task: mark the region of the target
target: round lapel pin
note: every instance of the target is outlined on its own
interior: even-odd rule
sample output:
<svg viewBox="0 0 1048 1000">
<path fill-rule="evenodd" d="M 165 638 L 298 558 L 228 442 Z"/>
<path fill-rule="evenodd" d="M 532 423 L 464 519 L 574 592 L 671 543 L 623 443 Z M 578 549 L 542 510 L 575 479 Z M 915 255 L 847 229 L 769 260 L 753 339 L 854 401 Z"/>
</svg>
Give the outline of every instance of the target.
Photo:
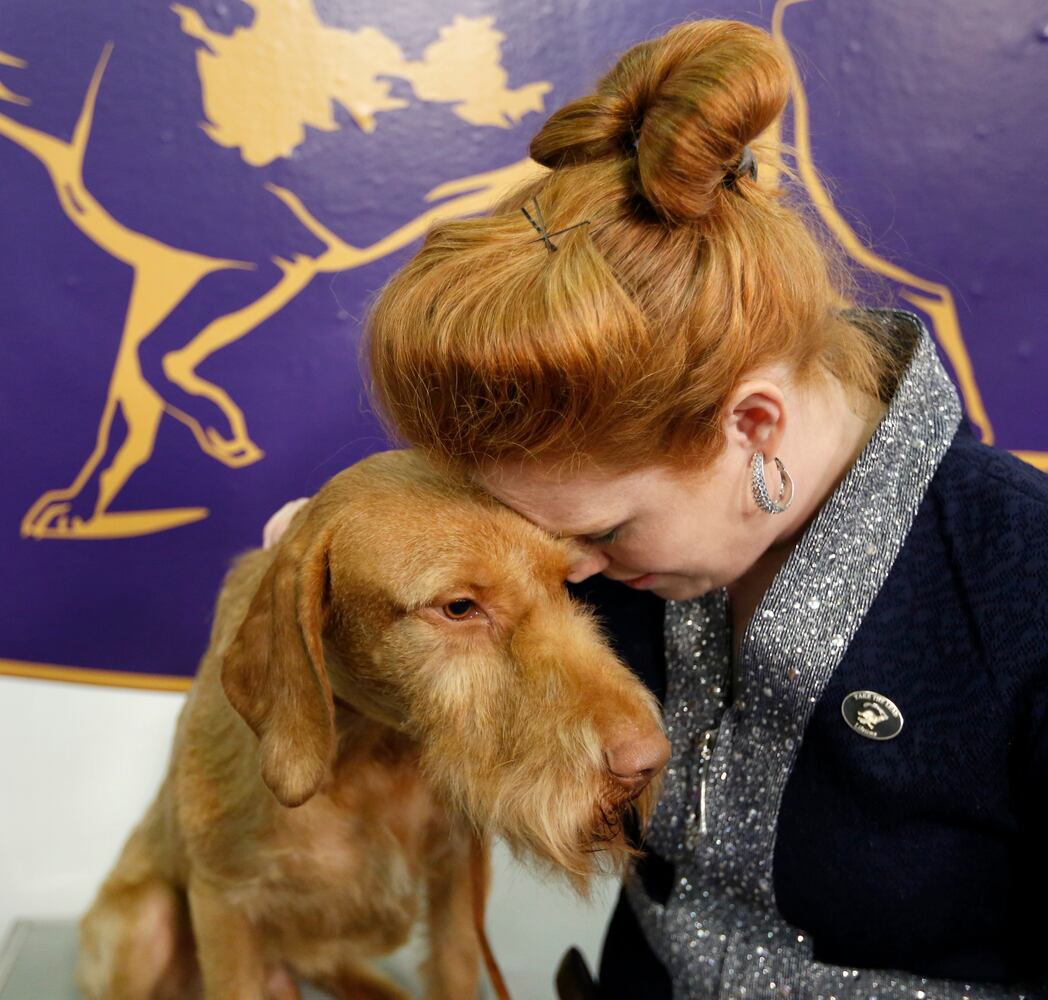
<svg viewBox="0 0 1048 1000">
<path fill-rule="evenodd" d="M 875 740 L 888 740 L 897 736 L 903 727 L 903 717 L 896 705 L 888 698 L 874 691 L 864 690 L 852 692 L 846 696 L 841 705 L 842 714 L 849 727 L 864 737 Z"/>
</svg>

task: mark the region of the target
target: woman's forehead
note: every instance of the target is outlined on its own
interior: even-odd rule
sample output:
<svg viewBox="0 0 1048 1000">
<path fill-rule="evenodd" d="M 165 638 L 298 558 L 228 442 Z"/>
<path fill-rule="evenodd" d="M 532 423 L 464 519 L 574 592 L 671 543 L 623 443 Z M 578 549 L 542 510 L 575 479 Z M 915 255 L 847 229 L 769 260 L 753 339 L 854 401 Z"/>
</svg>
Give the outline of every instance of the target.
<svg viewBox="0 0 1048 1000">
<path fill-rule="evenodd" d="M 594 470 L 570 471 L 534 462 L 493 463 L 474 473 L 472 477 L 481 488 L 534 523 L 552 533 L 562 535 L 585 535 L 608 529 L 666 486 L 664 471 L 653 467 L 624 472 L 610 472 Z"/>
</svg>

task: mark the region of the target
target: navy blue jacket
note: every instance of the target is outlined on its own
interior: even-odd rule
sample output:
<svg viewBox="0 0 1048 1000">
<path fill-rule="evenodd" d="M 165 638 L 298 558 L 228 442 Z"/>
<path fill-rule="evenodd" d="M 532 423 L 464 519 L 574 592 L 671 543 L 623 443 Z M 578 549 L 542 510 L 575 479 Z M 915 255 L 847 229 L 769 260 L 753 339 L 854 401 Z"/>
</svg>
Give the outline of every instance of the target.
<svg viewBox="0 0 1048 1000">
<path fill-rule="evenodd" d="M 931 481 L 902 550 L 808 724 L 779 812 L 774 861 L 775 900 L 783 918 L 812 937 L 815 960 L 861 968 L 897 969 L 936 978 L 1007 984 L 1048 981 L 1041 950 L 1048 941 L 1048 477 L 1011 456 L 978 443 L 968 425 L 962 424 Z M 662 600 L 596 577 L 574 589 L 594 605 L 619 653 L 661 700 L 665 693 Z M 608 930 L 600 968 L 601 996 L 607 1000 L 671 997 L 670 979 L 650 950 L 623 895 Z M 886 744 L 853 738 L 841 719 L 841 701 L 849 692 L 867 688 L 890 693 L 906 714 L 903 733 Z M 638 872 L 651 897 L 664 900 L 673 879 L 672 865 L 649 852 Z"/>
</svg>

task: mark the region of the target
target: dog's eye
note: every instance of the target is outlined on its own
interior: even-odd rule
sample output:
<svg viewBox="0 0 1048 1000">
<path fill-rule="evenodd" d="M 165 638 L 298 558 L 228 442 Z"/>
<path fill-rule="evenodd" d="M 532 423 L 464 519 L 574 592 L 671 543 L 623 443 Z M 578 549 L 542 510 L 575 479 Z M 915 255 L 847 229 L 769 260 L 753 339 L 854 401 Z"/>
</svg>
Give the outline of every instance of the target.
<svg viewBox="0 0 1048 1000">
<path fill-rule="evenodd" d="M 476 608 L 475 602 L 469 599 L 461 598 L 444 605 L 442 609 L 445 616 L 453 620 L 463 620 L 471 616 Z"/>
</svg>

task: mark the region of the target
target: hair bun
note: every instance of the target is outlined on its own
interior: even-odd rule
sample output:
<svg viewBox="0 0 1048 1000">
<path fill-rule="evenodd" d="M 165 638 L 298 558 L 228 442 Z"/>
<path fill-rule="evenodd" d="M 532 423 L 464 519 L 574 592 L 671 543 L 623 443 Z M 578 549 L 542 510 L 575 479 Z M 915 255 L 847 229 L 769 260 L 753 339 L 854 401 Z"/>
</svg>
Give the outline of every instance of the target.
<svg viewBox="0 0 1048 1000">
<path fill-rule="evenodd" d="M 531 157 L 551 169 L 613 155 L 636 157 L 636 190 L 664 220 L 676 222 L 703 217 L 715 208 L 727 172 L 740 160 L 745 146 L 773 122 L 785 106 L 789 90 L 788 68 L 777 42 L 764 30 L 738 21 L 704 20 L 679 25 L 661 37 L 631 47 L 599 82 L 594 93 L 573 101 L 553 114 L 531 142 Z"/>
</svg>

